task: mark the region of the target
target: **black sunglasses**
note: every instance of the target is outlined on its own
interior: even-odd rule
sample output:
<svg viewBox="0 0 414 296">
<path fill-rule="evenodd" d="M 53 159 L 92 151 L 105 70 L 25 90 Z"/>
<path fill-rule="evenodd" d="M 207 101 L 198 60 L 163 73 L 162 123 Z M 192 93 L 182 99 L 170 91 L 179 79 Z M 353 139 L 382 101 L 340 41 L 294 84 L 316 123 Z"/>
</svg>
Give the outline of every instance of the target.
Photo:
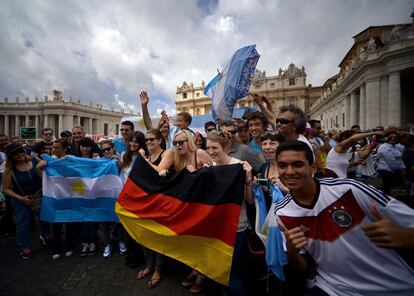
<svg viewBox="0 0 414 296">
<path fill-rule="evenodd" d="M 237 130 L 230 130 L 228 131 L 227 132 L 233 135 L 237 134 Z"/>
<path fill-rule="evenodd" d="M 112 148 L 113 147 L 109 147 L 102 149 L 103 152 L 107 152 L 111 150 Z"/>
<path fill-rule="evenodd" d="M 210 132 L 217 129 L 215 128 L 209 128 L 205 130 L 208 132 Z"/>
<path fill-rule="evenodd" d="M 157 139 L 159 138 L 152 137 L 150 138 L 145 138 L 145 141 L 148 142 L 152 142 Z"/>
<path fill-rule="evenodd" d="M 295 120 L 290 120 L 283 118 L 277 118 L 276 120 L 276 124 L 280 124 L 287 125 L 287 124 L 295 122 L 293 121 Z"/>
<path fill-rule="evenodd" d="M 188 140 L 179 140 L 171 142 L 173 143 L 173 146 L 178 146 L 176 145 L 181 146 L 186 142 L 188 142 Z"/>
</svg>

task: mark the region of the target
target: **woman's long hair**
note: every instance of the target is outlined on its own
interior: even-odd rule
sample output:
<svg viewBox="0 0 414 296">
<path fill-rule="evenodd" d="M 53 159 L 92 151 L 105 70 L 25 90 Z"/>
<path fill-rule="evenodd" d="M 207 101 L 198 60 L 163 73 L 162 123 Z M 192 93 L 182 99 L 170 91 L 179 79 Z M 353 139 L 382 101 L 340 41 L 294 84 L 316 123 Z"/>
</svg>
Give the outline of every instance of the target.
<svg viewBox="0 0 414 296">
<path fill-rule="evenodd" d="M 147 158 L 149 154 L 148 149 L 145 142 L 145 136 L 142 132 L 138 131 L 135 131 L 128 139 L 128 148 L 125 153 L 123 159 L 123 163 L 122 168 L 127 167 L 131 164 L 132 160 L 133 153 L 130 149 L 130 145 L 129 143 L 134 139 L 138 142 L 139 146 L 137 152 L 138 154 L 140 149 L 142 149 L 145 151 L 145 155 Z"/>
<path fill-rule="evenodd" d="M 16 163 L 13 156 L 14 153 L 9 153 L 6 155 L 7 157 L 5 165 L 5 172 L 11 172 L 14 167 L 15 167 Z M 30 156 L 26 154 L 26 162 L 32 161 Z M 23 150 L 25 150 L 23 146 L 20 148 Z"/>
<path fill-rule="evenodd" d="M 181 130 L 174 136 L 174 140 L 180 135 L 185 135 L 186 139 L 188 142 L 188 148 L 189 152 L 194 153 L 196 153 L 197 149 L 197 148 L 194 141 L 193 135 L 187 130 Z M 174 168 L 177 172 L 184 168 L 187 164 L 185 155 L 179 155 L 176 150 L 175 148 L 174 151 Z"/>
<path fill-rule="evenodd" d="M 82 157 L 82 152 L 81 154 L 80 146 L 86 147 L 90 147 L 91 148 L 89 152 L 89 158 L 92 158 L 93 152 L 94 141 L 90 138 L 89 137 L 85 137 L 79 140 L 78 150 L 76 156 L 81 157 Z"/>
</svg>

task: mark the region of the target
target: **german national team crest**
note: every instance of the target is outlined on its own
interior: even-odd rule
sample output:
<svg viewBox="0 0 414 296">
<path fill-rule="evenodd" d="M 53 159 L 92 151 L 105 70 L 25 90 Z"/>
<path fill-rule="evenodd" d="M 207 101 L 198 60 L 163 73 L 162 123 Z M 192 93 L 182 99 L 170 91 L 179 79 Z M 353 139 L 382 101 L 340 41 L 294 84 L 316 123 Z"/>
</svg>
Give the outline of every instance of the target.
<svg viewBox="0 0 414 296">
<path fill-rule="evenodd" d="M 343 210 L 335 210 L 332 214 L 332 218 L 334 222 L 338 225 L 343 228 L 349 227 L 352 223 L 352 216 L 347 212 Z"/>
</svg>

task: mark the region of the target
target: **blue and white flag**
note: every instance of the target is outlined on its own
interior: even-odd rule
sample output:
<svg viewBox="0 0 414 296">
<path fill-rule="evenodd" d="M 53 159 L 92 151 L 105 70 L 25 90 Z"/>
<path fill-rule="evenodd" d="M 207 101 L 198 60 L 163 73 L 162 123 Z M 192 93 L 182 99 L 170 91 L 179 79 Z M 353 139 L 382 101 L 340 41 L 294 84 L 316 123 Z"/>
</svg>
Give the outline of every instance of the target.
<svg viewBox="0 0 414 296">
<path fill-rule="evenodd" d="M 55 159 L 47 155 L 42 156 L 48 163 L 43 172 L 43 196 L 41 208 L 41 220 L 52 222 L 91 222 L 118 221 L 117 217 L 114 211 L 116 201 L 122 189 L 122 183 L 118 173 L 117 160 L 103 158 L 97 159 L 92 159 L 70 156 L 60 159 Z"/>
<path fill-rule="evenodd" d="M 255 48 L 256 45 L 251 45 L 238 49 L 232 57 L 222 72 L 215 76 L 208 84 L 205 89 L 204 94 L 208 96 L 212 99 L 212 109 L 213 118 L 230 119 L 233 113 L 234 107 L 238 99 L 245 97 L 248 93 L 257 63 L 260 57 Z"/>
<path fill-rule="evenodd" d="M 261 186 L 256 186 L 252 188 L 255 199 L 256 211 L 256 216 L 255 231 L 264 244 L 266 251 L 266 263 L 269 268 L 280 280 L 284 281 L 285 278 L 283 270 L 283 266 L 287 264 L 287 256 L 284 249 L 283 239 L 276 215 L 274 210 L 276 205 L 283 199 L 283 195 L 278 186 L 274 184 L 272 192 L 272 203 L 271 208 L 267 211 L 266 203 Z"/>
</svg>

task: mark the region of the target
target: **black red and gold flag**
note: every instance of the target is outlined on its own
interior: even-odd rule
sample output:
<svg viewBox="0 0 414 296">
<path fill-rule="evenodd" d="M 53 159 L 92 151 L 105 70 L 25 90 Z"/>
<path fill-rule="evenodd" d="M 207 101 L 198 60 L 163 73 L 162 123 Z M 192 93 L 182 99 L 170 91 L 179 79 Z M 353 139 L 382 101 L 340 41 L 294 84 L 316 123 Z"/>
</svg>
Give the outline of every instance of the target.
<svg viewBox="0 0 414 296">
<path fill-rule="evenodd" d="M 156 171 L 142 157 L 138 156 L 116 204 L 116 212 L 121 222 L 130 235 L 138 242 L 146 247 L 180 261 L 197 270 L 208 277 L 224 285 L 228 285 L 234 247 L 236 236 L 241 204 L 244 197 L 244 172 L 240 164 L 204 168 L 191 173 L 185 169 L 170 178 L 160 177 Z"/>
</svg>

